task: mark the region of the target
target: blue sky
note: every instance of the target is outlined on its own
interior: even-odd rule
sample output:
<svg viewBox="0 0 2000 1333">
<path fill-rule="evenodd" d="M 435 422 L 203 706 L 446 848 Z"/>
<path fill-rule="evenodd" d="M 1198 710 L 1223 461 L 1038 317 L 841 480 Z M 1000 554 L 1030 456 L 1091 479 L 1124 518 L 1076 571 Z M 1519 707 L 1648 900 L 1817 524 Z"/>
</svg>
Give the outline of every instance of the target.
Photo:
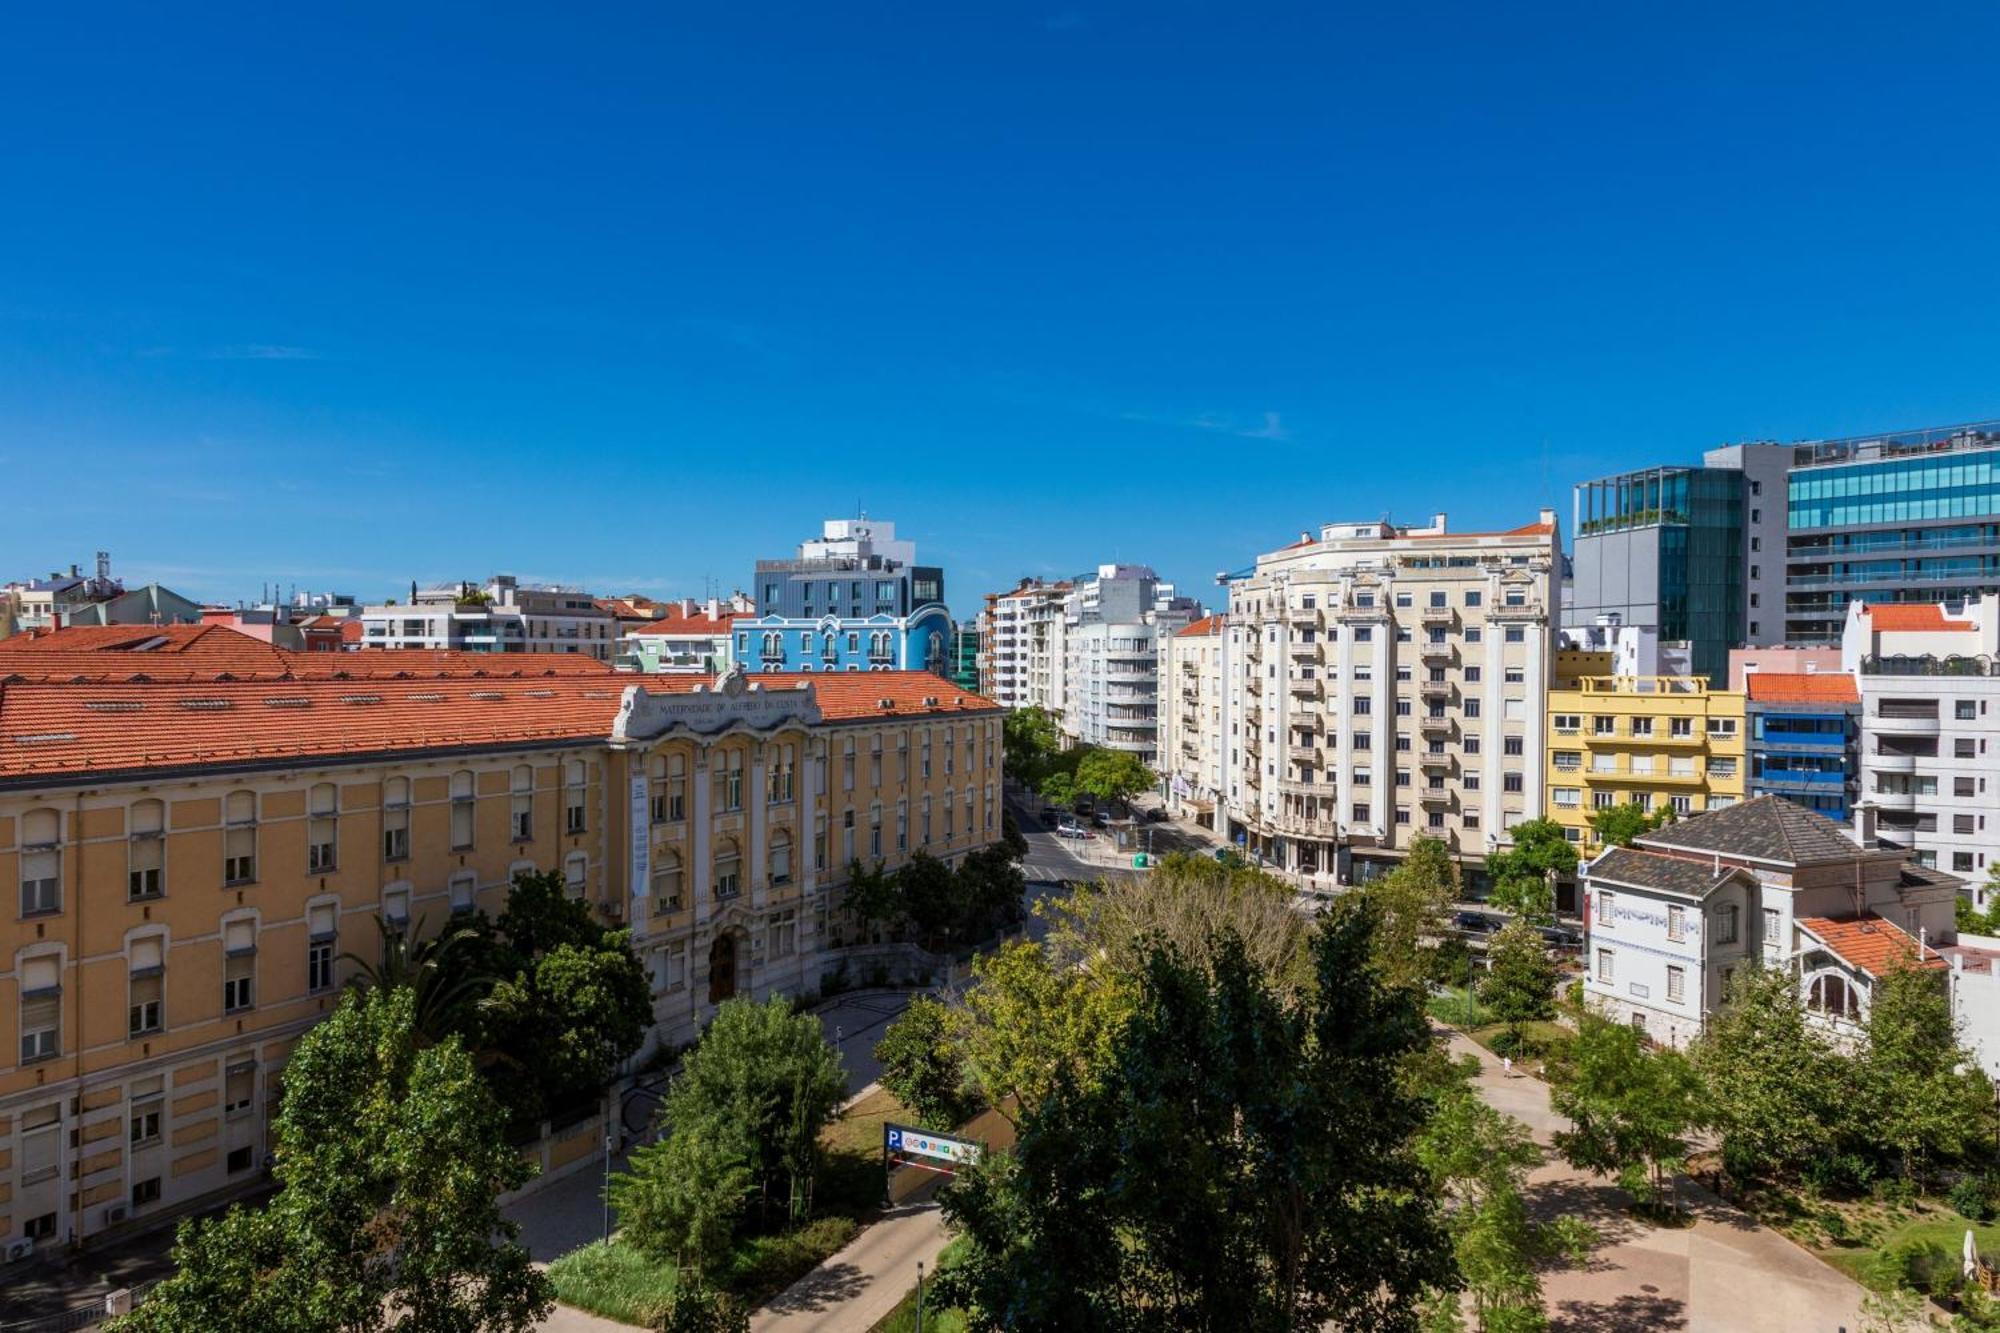
<svg viewBox="0 0 2000 1333">
<path fill-rule="evenodd" d="M 917 539 L 963 611 L 1018 576 L 1142 559 L 1207 598 L 1211 576 L 1326 520 L 1448 511 L 1455 526 L 1514 525 L 1581 479 L 1743 438 L 1787 439 L 2000 416 L 2000 104 L 1991 91 L 2000 7 L 1682 5 L 762 4 L 714 6 L 242 6 L 13 5 L 0 28 L 0 578 L 48 570 L 108 546 L 124 570 L 210 597 L 254 596 L 268 579 L 383 596 L 409 582 L 502 571 L 670 596 L 748 580 L 749 566 L 859 505 Z"/>
</svg>

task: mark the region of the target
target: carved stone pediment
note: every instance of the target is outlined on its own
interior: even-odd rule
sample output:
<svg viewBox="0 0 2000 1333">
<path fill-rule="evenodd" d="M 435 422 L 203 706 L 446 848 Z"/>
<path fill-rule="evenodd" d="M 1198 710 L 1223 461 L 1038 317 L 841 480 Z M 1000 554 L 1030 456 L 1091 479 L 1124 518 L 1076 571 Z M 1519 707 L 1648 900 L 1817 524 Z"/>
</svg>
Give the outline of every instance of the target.
<svg viewBox="0 0 2000 1333">
<path fill-rule="evenodd" d="M 673 731 L 712 735 L 740 726 L 756 731 L 770 731 L 786 725 L 816 726 L 822 718 L 811 682 L 769 686 L 749 676 L 739 665 L 719 677 L 713 683 L 688 691 L 650 693 L 637 684 L 626 689 L 610 738 L 615 742 L 647 742 Z"/>
</svg>

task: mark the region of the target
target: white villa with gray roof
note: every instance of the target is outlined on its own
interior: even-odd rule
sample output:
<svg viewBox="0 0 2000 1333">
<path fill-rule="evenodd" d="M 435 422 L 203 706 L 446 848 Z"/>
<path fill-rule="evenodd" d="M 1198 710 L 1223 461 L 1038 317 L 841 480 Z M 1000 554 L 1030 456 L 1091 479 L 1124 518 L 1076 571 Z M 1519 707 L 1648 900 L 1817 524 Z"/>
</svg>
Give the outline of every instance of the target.
<svg viewBox="0 0 2000 1333">
<path fill-rule="evenodd" d="M 1733 971 L 1751 962 L 1792 967 L 1814 1017 L 1841 1039 L 1858 1035 L 1877 978 L 1901 963 L 1944 970 L 1938 946 L 1952 943 L 1958 878 L 1915 864 L 1908 850 L 1878 845 L 1871 806 L 1858 807 L 1853 830 L 1777 796 L 1765 796 L 1660 828 L 1625 848 L 1610 848 L 1582 868 L 1587 936 L 1587 1002 L 1666 1044 L 1683 1047 L 1701 1033 L 1708 1015 L 1721 1006 Z"/>
</svg>

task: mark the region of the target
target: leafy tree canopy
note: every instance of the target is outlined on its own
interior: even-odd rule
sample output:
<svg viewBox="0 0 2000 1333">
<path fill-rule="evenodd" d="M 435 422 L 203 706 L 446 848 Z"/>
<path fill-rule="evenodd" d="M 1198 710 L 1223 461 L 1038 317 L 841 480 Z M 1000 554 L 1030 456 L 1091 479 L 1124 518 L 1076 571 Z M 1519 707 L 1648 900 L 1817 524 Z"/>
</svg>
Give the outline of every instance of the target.
<svg viewBox="0 0 2000 1333">
<path fill-rule="evenodd" d="M 1661 806 L 1651 812 L 1640 802 L 1632 801 L 1598 810 L 1592 814 L 1592 828 L 1597 841 L 1604 846 L 1629 846 L 1635 839 L 1677 819 L 1670 806 Z"/>
<path fill-rule="evenodd" d="M 1554 921 L 1554 898 L 1549 876 L 1556 874 L 1573 874 L 1579 861 L 1575 847 L 1567 840 L 1562 826 L 1550 819 L 1536 819 L 1517 824 L 1509 832 L 1511 845 L 1489 856 L 1486 864 L 1495 881 L 1492 897 L 1493 904 L 1537 925 Z"/>
<path fill-rule="evenodd" d="M 520 1333 L 553 1308 L 547 1278 L 534 1270 L 496 1204 L 497 1194 L 524 1183 L 531 1171 L 506 1141 L 502 1114 L 457 1038 L 419 1046 L 412 990 L 397 987 L 349 993 L 329 1018 L 304 1034 L 286 1066 L 282 1107 L 273 1124 L 279 1193 L 264 1209 L 235 1208 L 219 1219 L 182 1223 L 174 1253 L 179 1271 L 161 1283 L 139 1309 L 114 1325 L 124 1333 L 170 1333 L 197 1328 L 222 1333 L 367 1333 L 392 1326 L 410 1333 Z"/>
<path fill-rule="evenodd" d="M 1312 941 L 1313 986 L 1291 999 L 1269 985 L 1236 940 L 1222 939 L 1204 964 L 1161 946 L 1149 959 L 1108 1069 L 1090 1086 L 1058 1069 L 1046 1094 L 1025 1115 L 1016 1152 L 962 1179 L 946 1194 L 945 1211 L 969 1239 L 967 1258 L 941 1278 L 941 1295 L 967 1306 L 978 1329 L 1171 1330 L 1416 1329 L 1419 1295 L 1456 1281 L 1444 1227 L 1412 1144 L 1426 1110 L 1397 1077 L 1400 1062 L 1429 1043 L 1415 995 L 1383 986 L 1372 964 L 1366 906 L 1351 898 L 1338 907 Z"/>
<path fill-rule="evenodd" d="M 918 996 L 889 1027 L 875 1049 L 883 1086 L 913 1111 L 926 1127 L 947 1132 L 958 1125 L 971 1112 L 973 1099 L 968 1095 L 966 1064 L 958 1043 L 961 1022 L 951 1009 L 927 996 Z"/>
</svg>

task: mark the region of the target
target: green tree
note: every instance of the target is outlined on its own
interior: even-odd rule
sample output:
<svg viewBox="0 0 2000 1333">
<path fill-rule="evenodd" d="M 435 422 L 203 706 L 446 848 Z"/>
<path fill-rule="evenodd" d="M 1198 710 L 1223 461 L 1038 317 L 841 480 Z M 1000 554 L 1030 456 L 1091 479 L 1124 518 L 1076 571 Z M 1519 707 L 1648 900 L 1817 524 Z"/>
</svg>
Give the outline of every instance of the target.
<svg viewBox="0 0 2000 1333">
<path fill-rule="evenodd" d="M 1571 1218 L 1538 1225 L 1527 1214 L 1523 1192 L 1527 1171 L 1541 1162 L 1542 1154 L 1520 1122 L 1496 1110 L 1478 1094 L 1471 1081 L 1479 1062 L 1469 1057 L 1463 1061 L 1428 1059 L 1405 1066 L 1433 1107 L 1416 1142 L 1417 1157 L 1430 1175 L 1433 1191 L 1443 1200 L 1458 1272 L 1479 1329 L 1497 1333 L 1544 1328 L 1539 1268 L 1559 1255 L 1579 1262 L 1596 1237 L 1589 1227 Z M 1455 1289 L 1433 1289 L 1425 1298 L 1426 1329 L 1459 1329 L 1463 1299 Z"/>
<path fill-rule="evenodd" d="M 1489 947 L 1490 969 L 1479 986 L 1480 999 L 1506 1027 L 1511 1046 L 1518 1049 L 1525 1041 L 1524 1024 L 1554 1018 L 1555 990 L 1560 976 L 1539 933 L 1524 921 L 1516 920 L 1497 933 Z"/>
<path fill-rule="evenodd" d="M 860 920 L 865 923 L 893 926 L 902 920 L 904 900 L 896 872 L 887 871 L 879 860 L 871 867 L 865 867 L 858 859 L 849 866 L 849 885 L 845 900 L 846 907 Z"/>
<path fill-rule="evenodd" d="M 1114 975 L 1099 976 L 1080 968 L 1054 966 L 1040 945 L 1018 939 L 974 960 L 972 985 L 967 994 L 962 1047 L 968 1079 L 981 1101 L 1015 1122 L 1042 1102 L 1060 1082 L 1089 1088 L 1111 1061 L 1114 1040 L 1129 1006 L 1129 995 Z"/>
<path fill-rule="evenodd" d="M 959 883 L 959 896 L 965 916 L 959 935 L 964 940 L 982 940 L 997 931 L 1010 929 L 1021 921 L 1026 883 L 1015 852 L 1004 842 L 972 851 L 963 857 L 956 871 Z"/>
<path fill-rule="evenodd" d="M 953 936 L 966 917 L 966 906 L 958 877 L 950 866 L 918 848 L 906 864 L 895 872 L 895 882 L 904 912 L 925 940 Z"/>
<path fill-rule="evenodd" d="M 1079 794 L 1074 775 L 1064 772 L 1056 772 L 1043 777 L 1036 788 L 1039 795 L 1050 806 L 1067 809 L 1073 806 Z"/>
<path fill-rule="evenodd" d="M 1156 781 L 1155 775 L 1138 757 L 1130 752 L 1089 746 L 1084 752 L 1076 767 L 1074 782 L 1077 793 L 1122 807 L 1128 806 L 1131 797 L 1152 787 Z"/>
<path fill-rule="evenodd" d="M 1360 891 L 1374 907 L 1377 923 L 1374 935 L 1378 967 L 1390 985 L 1421 988 L 1436 978 L 1441 966 L 1437 952 L 1444 941 L 1451 939 L 1450 916 L 1459 894 L 1458 870 L 1442 840 L 1422 837 L 1415 839 L 1404 862 L 1389 873 L 1367 882 Z"/>
<path fill-rule="evenodd" d="M 738 1147 L 750 1168 L 763 1211 L 768 1215 L 779 1198 L 795 1219 L 808 1210 L 809 1190 L 820 1160 L 819 1133 L 831 1120 L 846 1087 L 846 1076 L 816 1017 L 794 1012 L 783 996 L 774 995 L 761 1004 L 742 998 L 725 1001 L 695 1047 L 687 1054 L 662 1103 L 659 1117 L 675 1130 L 712 1134 Z"/>
<path fill-rule="evenodd" d="M 713 1133 L 711 1125 L 697 1124 L 679 1128 L 657 1143 L 631 1152 L 629 1170 L 612 1175 L 607 1186 L 609 1202 L 618 1215 L 622 1240 L 656 1259 L 703 1271 L 726 1255 L 733 1227 L 743 1211 L 752 1181 L 742 1148 L 733 1135 Z"/>
<path fill-rule="evenodd" d="M 1142 880 L 1121 877 L 1081 886 L 1046 907 L 1051 923 L 1049 946 L 1058 963 L 1100 968 L 1132 981 L 1141 975 L 1154 945 L 1165 941 L 1184 958 L 1206 960 L 1225 930 L 1235 933 L 1256 967 L 1282 989 L 1295 990 L 1309 983 L 1311 970 L 1307 946 L 1309 923 L 1297 910 L 1296 894 L 1282 880 L 1245 864 L 1225 865 L 1210 857 L 1171 852 Z"/>
<path fill-rule="evenodd" d="M 967 1075 L 964 1056 L 959 1044 L 960 1023 L 949 1008 L 934 999 L 919 995 L 889 1027 L 874 1052 L 881 1065 L 881 1082 L 896 1098 L 911 1109 L 926 1127 L 947 1132 L 959 1124 L 971 1110 L 966 1090 Z"/>
<path fill-rule="evenodd" d="M 1599 810 L 1593 813 L 1591 821 L 1594 835 L 1601 846 L 1628 846 L 1637 838 L 1660 827 L 1674 818 L 1671 808 L 1663 806 L 1651 812 L 1640 802 L 1632 801 Z"/>
<path fill-rule="evenodd" d="M 1577 1030 L 1553 1067 L 1552 1106 L 1571 1121 L 1571 1128 L 1553 1136 L 1556 1148 L 1574 1167 L 1616 1177 L 1643 1204 L 1660 1202 L 1668 1169 L 1678 1170 L 1686 1157 L 1689 1134 L 1703 1122 L 1704 1090 L 1691 1064 L 1679 1050 L 1648 1047 L 1638 1032 L 1579 1005 L 1575 1014 Z"/>
<path fill-rule="evenodd" d="M 1235 941 L 1220 941 L 1208 966 L 1158 948 L 1146 966 L 1135 1009 L 1116 1042 L 1117 1062 L 1090 1088 L 1062 1075 L 1023 1123 L 1015 1154 L 957 1182 L 944 1198 L 946 1213 L 967 1238 L 967 1257 L 942 1276 L 940 1296 L 968 1307 L 975 1328 L 1272 1331 L 1323 1327 L 1414 1329 L 1417 1297 L 1455 1281 L 1448 1240 L 1413 1142 L 1426 1110 L 1398 1079 L 1399 1064 L 1431 1040 L 1413 994 L 1384 986 L 1372 963 L 1369 912 L 1357 898 L 1338 904 L 1312 942 L 1315 985 L 1291 999 L 1269 985 Z"/>
<path fill-rule="evenodd" d="M 1005 773 L 1031 788 L 1037 787 L 1059 761 L 1062 751 L 1060 730 L 1053 716 L 1037 705 L 1013 710 L 1007 714 L 1002 723 L 1003 759 Z"/>
<path fill-rule="evenodd" d="M 621 1063 L 639 1048 L 653 1019 L 650 985 L 627 930 L 612 930 L 596 922 L 587 904 L 567 894 L 560 873 L 517 875 L 498 923 L 485 936 L 472 965 L 499 978 L 479 1009 L 473 1031 L 477 1048 L 491 1059 L 490 1073 L 519 1130 L 525 1130 L 556 1111 L 595 1100 Z"/>
<path fill-rule="evenodd" d="M 1509 830 L 1511 845 L 1488 856 L 1486 865 L 1495 882 L 1491 903 L 1533 924 L 1550 924 L 1555 918 L 1551 876 L 1573 874 L 1579 861 L 1575 848 L 1567 839 L 1562 826 L 1545 818 L 1518 823 Z"/>
<path fill-rule="evenodd" d="M 372 960 L 350 952 L 341 956 L 358 967 L 350 984 L 362 989 L 410 988 L 414 997 L 417 1039 L 430 1044 L 456 1032 L 467 1032 L 475 1009 L 494 984 L 495 977 L 478 970 L 477 956 L 485 936 L 476 925 L 451 925 L 435 936 L 425 936 L 422 916 L 413 925 L 393 925 L 379 914 L 374 918 L 380 937 L 379 954 Z"/>
<path fill-rule="evenodd" d="M 1693 1062 L 1706 1088 L 1712 1125 L 1720 1140 L 1725 1168 L 1734 1176 L 1760 1177 L 1786 1174 L 1837 1152 L 1853 1101 L 1847 1062 L 1832 1052 L 1808 1020 L 1790 969 L 1743 967 L 1734 974 L 1724 1006 L 1710 1017 L 1704 1033 L 1692 1049 Z"/>
<path fill-rule="evenodd" d="M 1877 1141 L 1894 1156 L 1905 1178 L 1922 1179 L 1934 1162 L 1955 1160 L 1990 1141 L 1993 1131 L 1993 1091 L 1990 1082 L 1962 1047 L 1943 972 L 1902 965 L 1889 971 L 1875 982 L 1867 1024 L 1868 1039 L 1858 1057 L 1858 1078 L 1868 1113 L 1863 1121 Z"/>
<path fill-rule="evenodd" d="M 552 1308 L 548 1279 L 532 1268 L 497 1206 L 497 1194 L 523 1184 L 532 1172 L 506 1141 L 502 1113 L 455 1036 L 427 1046 L 418 1042 L 413 991 L 398 987 L 349 993 L 330 1016 L 303 1036 L 286 1064 L 282 1106 L 272 1125 L 279 1192 L 264 1209 L 235 1208 L 221 1218 L 182 1223 L 175 1249 L 176 1269 L 136 1312 L 113 1325 L 123 1333 L 308 1333 L 363 1333 L 392 1326 L 415 1333 L 510 1333 L 525 1330 Z"/>
</svg>

